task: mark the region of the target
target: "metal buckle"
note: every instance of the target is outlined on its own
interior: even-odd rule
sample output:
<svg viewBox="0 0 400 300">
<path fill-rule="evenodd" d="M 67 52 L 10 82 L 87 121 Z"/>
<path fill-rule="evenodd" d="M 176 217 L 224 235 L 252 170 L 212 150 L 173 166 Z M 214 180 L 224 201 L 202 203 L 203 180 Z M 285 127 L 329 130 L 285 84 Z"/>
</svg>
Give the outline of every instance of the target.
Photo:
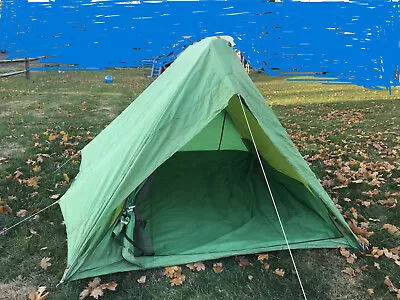
<svg viewBox="0 0 400 300">
<path fill-rule="evenodd" d="M 120 222 L 125 225 L 129 225 L 128 224 L 130 220 L 130 218 L 128 217 L 124 217 L 126 218 L 121 218 Z"/>
</svg>

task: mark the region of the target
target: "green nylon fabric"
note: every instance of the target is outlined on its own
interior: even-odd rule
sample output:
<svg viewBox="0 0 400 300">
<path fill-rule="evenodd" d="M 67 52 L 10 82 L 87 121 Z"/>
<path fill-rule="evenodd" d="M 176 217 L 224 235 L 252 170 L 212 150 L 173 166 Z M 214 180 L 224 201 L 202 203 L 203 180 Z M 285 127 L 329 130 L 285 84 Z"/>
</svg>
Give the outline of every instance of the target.
<svg viewBox="0 0 400 300">
<path fill-rule="evenodd" d="M 297 174 L 301 180 L 313 194 L 316 202 L 321 203 L 334 218 L 342 236 L 334 240 L 313 241 L 295 244 L 293 248 L 322 247 L 332 247 L 340 244 L 355 247 L 359 246 L 357 238 L 353 235 L 339 212 L 293 144 L 285 131 L 243 68 L 234 52 L 223 39 L 209 38 L 191 46 L 154 82 L 105 129 L 90 143 L 82 151 L 82 160 L 79 173 L 70 188 L 60 200 L 60 204 L 66 226 L 68 240 L 68 269 L 65 275 L 65 281 L 114 272 L 138 269 L 136 265 L 128 263 L 121 255 L 121 244 L 112 234 L 114 222 L 126 198 L 151 174 L 160 166 L 186 145 L 194 138 L 228 107 L 230 99 L 237 94 L 241 95 L 275 150 L 285 159 L 290 170 L 281 170 L 267 156 L 266 149 L 262 154 L 265 160 L 277 170 L 290 177 L 292 173 Z M 142 265 L 146 268 L 175 264 L 187 261 L 190 255 L 177 254 L 162 257 L 140 258 Z M 209 259 L 237 253 L 231 249 L 214 254 L 206 252 L 191 257 L 198 259 Z M 232 135 L 233 144 L 227 143 L 229 150 L 243 150 L 236 133 L 228 130 Z M 285 248 L 281 245 L 259 249 L 270 250 Z M 232 127 L 235 122 L 227 122 Z M 308 218 L 303 218 L 303 222 L 308 222 Z"/>
</svg>

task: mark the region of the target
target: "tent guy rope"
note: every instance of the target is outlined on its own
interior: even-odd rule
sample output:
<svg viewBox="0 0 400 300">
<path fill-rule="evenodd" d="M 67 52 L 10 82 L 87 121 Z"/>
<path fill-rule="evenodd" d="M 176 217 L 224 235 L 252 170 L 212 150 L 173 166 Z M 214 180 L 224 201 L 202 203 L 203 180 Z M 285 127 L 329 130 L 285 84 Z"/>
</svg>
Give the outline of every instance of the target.
<svg viewBox="0 0 400 300">
<path fill-rule="evenodd" d="M 60 199 L 56 201 L 38 211 L 30 216 L 27 217 L 13 225 L 9 227 L 3 228 L 5 229 L 0 230 L 0 236 L 3 235 L 5 235 L 8 231 L 17 226 L 32 218 L 51 207 L 59 203 Z M 69 162 L 75 157 L 74 156 L 72 156 L 67 160 L 60 166 L 54 171 L 51 173 L 50 173 L 43 177 L 44 178 L 51 175 L 55 174 L 57 172 L 62 168 Z"/>
<path fill-rule="evenodd" d="M 302 292 L 304 299 L 307 300 L 307 297 L 304 289 L 302 283 L 292 252 L 285 232 L 275 200 L 268 180 L 261 160 L 255 140 L 248 121 L 242 101 L 243 101 L 242 97 L 238 94 L 239 99 L 246 123 L 250 133 L 256 152 L 266 183 L 271 197 L 276 214 L 283 234 L 289 253 L 296 273 Z"/>
</svg>

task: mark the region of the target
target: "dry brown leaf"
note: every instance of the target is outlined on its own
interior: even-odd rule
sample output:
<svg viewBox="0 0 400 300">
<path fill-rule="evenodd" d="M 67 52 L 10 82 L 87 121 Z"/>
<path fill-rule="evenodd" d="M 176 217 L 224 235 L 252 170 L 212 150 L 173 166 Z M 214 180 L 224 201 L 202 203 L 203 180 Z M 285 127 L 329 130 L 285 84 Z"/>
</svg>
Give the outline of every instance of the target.
<svg viewBox="0 0 400 300">
<path fill-rule="evenodd" d="M 213 271 L 216 273 L 222 273 L 223 271 L 223 264 L 220 262 L 213 264 Z"/>
<path fill-rule="evenodd" d="M 350 251 L 346 250 L 344 247 L 340 246 L 339 248 L 340 252 L 341 255 L 347 258 L 350 257 L 351 254 Z"/>
<path fill-rule="evenodd" d="M 47 299 L 49 293 L 47 291 L 46 293 L 46 288 L 45 286 L 40 286 L 36 292 L 31 292 L 29 295 L 29 300 L 43 300 Z"/>
<path fill-rule="evenodd" d="M 237 256 L 236 255 L 235 260 L 239 262 L 239 265 L 243 270 L 246 269 L 249 264 L 249 263 L 248 259 L 244 256 Z"/>
<path fill-rule="evenodd" d="M 137 282 L 141 284 L 147 283 L 146 282 L 146 276 L 141 276 L 138 280 L 137 278 Z"/>
<path fill-rule="evenodd" d="M 344 268 L 346 269 L 342 270 L 342 272 L 352 277 L 356 276 L 355 275 L 355 272 L 353 268 Z"/>
<path fill-rule="evenodd" d="M 32 170 L 34 170 L 32 171 L 36 173 L 39 172 L 41 169 L 41 167 L 37 165 L 35 165 Z"/>
<path fill-rule="evenodd" d="M 370 288 L 371 289 L 367 289 L 368 294 L 370 295 L 374 294 L 374 289 Z"/>
<path fill-rule="evenodd" d="M 200 272 L 200 271 L 204 271 L 206 268 L 203 262 L 195 262 L 197 263 L 186 264 L 186 268 L 187 266 L 190 270 Z"/>
<path fill-rule="evenodd" d="M 267 259 L 269 258 L 269 254 L 265 254 L 267 253 L 263 254 L 258 254 L 257 257 L 258 261 L 262 262 Z"/>
<path fill-rule="evenodd" d="M 384 223 L 383 228 L 387 230 L 392 234 L 400 234 L 400 228 L 396 227 L 395 225 L 389 224 L 385 224 Z"/>
<path fill-rule="evenodd" d="M 361 228 L 367 230 L 369 226 L 369 222 L 361 222 L 360 225 Z"/>
<path fill-rule="evenodd" d="M 102 290 L 107 289 L 111 291 L 115 291 L 118 284 L 116 282 L 112 281 L 112 282 L 101 284 L 100 287 Z"/>
<path fill-rule="evenodd" d="M 351 229 L 355 234 L 363 236 L 363 237 L 367 238 L 374 234 L 374 232 L 369 232 L 366 230 L 357 226 L 357 222 L 354 221 L 352 222 L 349 221 L 348 224 Z"/>
<path fill-rule="evenodd" d="M 52 259 L 51 258 L 45 257 L 41 259 L 40 266 L 42 269 L 47 270 L 48 267 L 52 265 L 52 264 L 48 262 Z"/>
<path fill-rule="evenodd" d="M 372 249 L 371 254 L 374 258 L 378 258 L 384 254 L 383 251 L 384 250 L 381 250 L 377 247 L 374 246 Z"/>
<path fill-rule="evenodd" d="M 102 296 L 104 295 L 103 291 L 100 286 L 99 286 L 95 288 L 90 291 L 90 296 L 96 299 L 97 299 Z"/>
<path fill-rule="evenodd" d="M 203 262 L 198 262 L 194 263 L 194 266 L 197 272 L 204 271 L 205 271 L 206 268 Z"/>
<path fill-rule="evenodd" d="M 79 296 L 79 300 L 83 300 L 84 299 L 90 295 L 90 291 L 89 289 L 84 289 L 80 294 Z"/>
<path fill-rule="evenodd" d="M 264 263 L 263 265 L 266 271 L 269 271 L 270 267 L 271 266 L 267 263 Z"/>
<path fill-rule="evenodd" d="M 348 259 L 346 259 L 348 263 L 353 264 L 356 258 L 356 256 L 357 255 L 353 254 L 350 256 L 346 258 Z"/>
<path fill-rule="evenodd" d="M 367 246 L 371 245 L 370 244 L 368 240 L 364 237 L 360 235 L 357 235 L 357 236 L 362 243 Z"/>
<path fill-rule="evenodd" d="M 7 205 L 0 205 L 0 214 L 5 215 L 10 214 L 8 213 L 12 213 L 12 209 L 6 204 Z"/>
<path fill-rule="evenodd" d="M 38 184 L 40 177 L 41 176 L 35 176 L 33 177 L 32 177 L 28 179 L 26 179 L 22 181 L 25 185 L 30 186 L 34 188 L 38 188 L 39 187 Z"/>
<path fill-rule="evenodd" d="M 53 140 L 57 139 L 58 135 L 54 134 L 50 134 L 48 139 L 50 140 L 48 141 L 55 141 Z"/>
<path fill-rule="evenodd" d="M 22 218 L 25 217 L 28 212 L 26 209 L 23 209 L 19 210 L 16 214 L 17 216 Z"/>
<path fill-rule="evenodd" d="M 384 283 L 386 284 L 384 285 L 387 285 L 390 291 L 393 292 L 397 293 L 399 292 L 398 287 L 397 289 L 391 281 L 389 276 L 386 276 L 385 279 Z"/>
<path fill-rule="evenodd" d="M 181 274 L 182 275 L 180 275 L 176 277 L 172 278 L 170 282 L 171 286 L 175 286 L 182 285 L 185 280 L 185 276 Z"/>
<path fill-rule="evenodd" d="M 111 291 L 115 291 L 118 284 L 114 282 L 106 283 L 100 285 L 101 279 L 98 277 L 95 278 L 89 282 L 87 288 L 82 291 L 79 296 L 79 300 L 81 300 L 89 296 L 90 296 L 96 299 L 104 295 L 104 294 L 103 290 L 107 289 Z"/>
<path fill-rule="evenodd" d="M 394 198 L 390 198 L 385 200 L 380 200 L 377 202 L 383 206 L 383 207 L 388 208 L 395 208 L 397 204 L 397 200 Z"/>
<path fill-rule="evenodd" d="M 68 174 L 64 173 L 63 176 L 65 181 L 68 183 L 70 182 L 70 180 L 68 176 Z"/>
<path fill-rule="evenodd" d="M 176 277 L 180 275 L 182 271 L 181 267 L 177 266 L 170 266 L 165 268 L 163 274 L 167 277 L 171 278 Z"/>
<path fill-rule="evenodd" d="M 282 269 L 276 268 L 278 269 L 275 269 L 273 273 L 281 277 L 283 277 L 285 275 L 285 271 Z"/>
<path fill-rule="evenodd" d="M 396 260 L 399 259 L 399 256 L 390 252 L 387 248 L 383 248 L 384 255 L 388 258 Z"/>
<path fill-rule="evenodd" d="M 98 277 L 95 278 L 91 281 L 88 283 L 88 287 L 89 289 L 93 289 L 100 285 L 101 279 Z"/>
</svg>

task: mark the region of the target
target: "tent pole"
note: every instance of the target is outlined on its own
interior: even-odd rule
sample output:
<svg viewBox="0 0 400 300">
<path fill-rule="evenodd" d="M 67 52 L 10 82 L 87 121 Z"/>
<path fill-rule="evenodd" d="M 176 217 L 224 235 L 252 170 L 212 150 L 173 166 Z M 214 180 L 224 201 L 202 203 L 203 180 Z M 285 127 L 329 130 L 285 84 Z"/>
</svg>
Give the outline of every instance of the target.
<svg viewBox="0 0 400 300">
<path fill-rule="evenodd" d="M 220 151 L 222 142 L 224 130 L 226 119 L 227 112 L 225 109 L 224 117 L 222 125 L 221 134 L 219 144 L 218 151 L 219 149 Z"/>
<path fill-rule="evenodd" d="M 291 258 L 297 277 L 303 294 L 304 299 L 307 300 L 307 296 L 306 296 L 300 276 L 291 250 L 280 216 L 273 194 L 262 163 L 253 134 L 250 127 L 249 121 L 248 121 L 242 101 L 243 101 L 243 99 L 240 94 L 237 94 L 239 99 L 246 123 L 252 139 L 256 152 L 257 157 L 259 161 L 267 186 L 273 203 L 275 211 L 277 215 L 284 238 Z"/>
</svg>

